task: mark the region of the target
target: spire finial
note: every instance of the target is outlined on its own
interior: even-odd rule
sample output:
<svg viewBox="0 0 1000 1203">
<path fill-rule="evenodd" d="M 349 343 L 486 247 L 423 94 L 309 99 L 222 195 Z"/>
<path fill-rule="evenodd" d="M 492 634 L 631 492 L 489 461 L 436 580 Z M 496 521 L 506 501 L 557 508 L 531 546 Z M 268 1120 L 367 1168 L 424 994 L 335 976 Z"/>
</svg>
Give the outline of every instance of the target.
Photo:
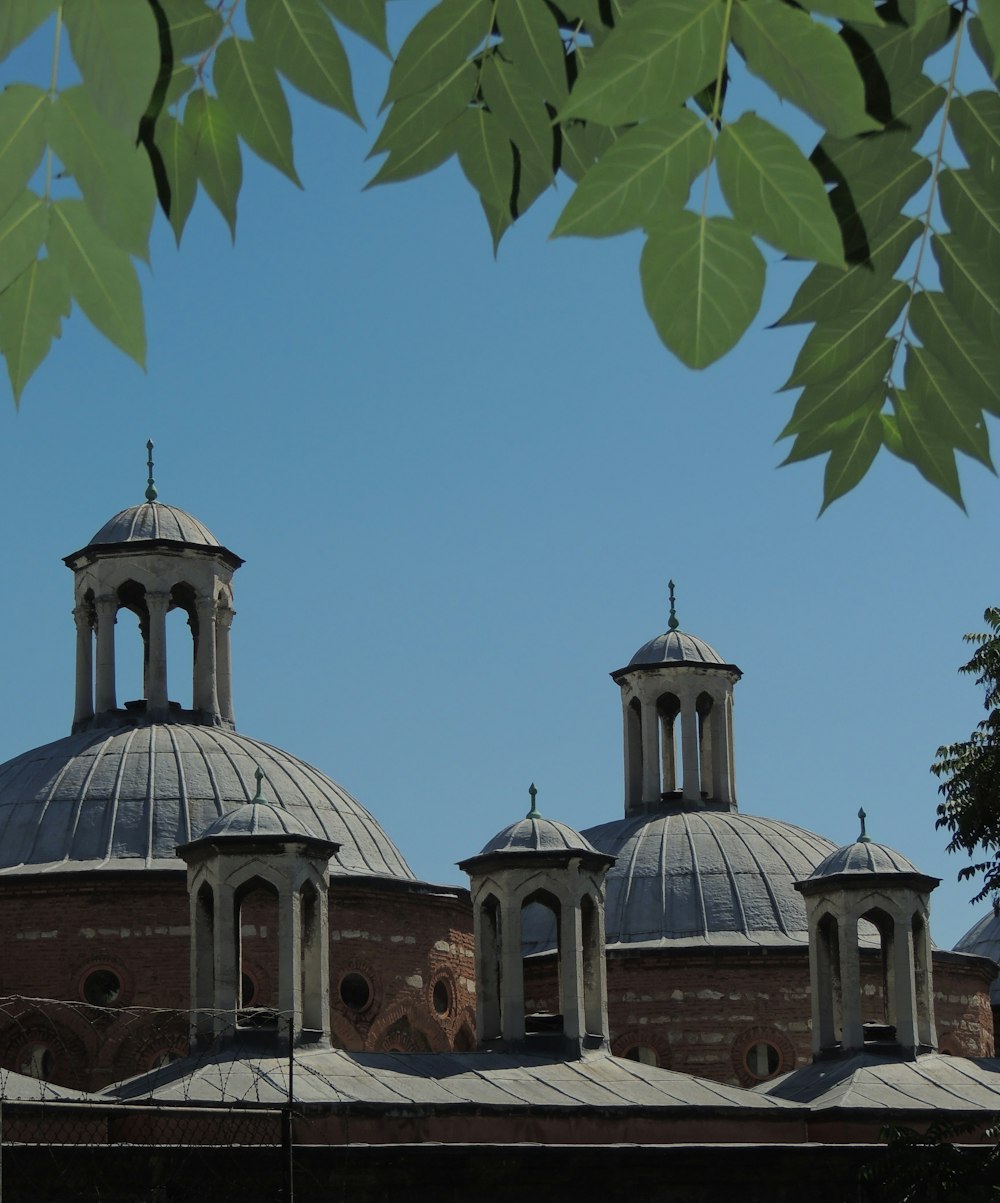
<svg viewBox="0 0 1000 1203">
<path fill-rule="evenodd" d="M 148 474 L 147 487 L 145 491 L 145 497 L 148 502 L 154 502 L 158 495 L 154 484 L 153 473 L 153 458 L 152 454 L 154 445 L 152 440 L 148 440 L 146 445 L 148 454 L 147 462 Z"/>
<path fill-rule="evenodd" d="M 538 818 L 542 817 L 537 808 L 536 799 L 538 791 L 533 781 L 528 790 L 531 801 L 531 807 L 526 817 L 530 819 Z"/>
<path fill-rule="evenodd" d="M 861 824 L 861 830 L 856 842 L 871 842 L 870 838 L 866 833 L 865 823 L 866 817 L 866 813 L 863 808 L 860 808 L 858 812 L 858 817 Z"/>
<path fill-rule="evenodd" d="M 267 804 L 267 800 L 262 796 L 262 783 L 265 776 L 258 764 L 255 772 L 256 788 L 256 794 L 250 801 L 254 803 L 262 803 Z"/>
<path fill-rule="evenodd" d="M 675 583 L 671 579 L 668 583 L 669 591 L 670 615 L 669 613 L 668 629 L 671 631 L 678 630 L 679 624 L 676 616 L 675 603 Z"/>
</svg>

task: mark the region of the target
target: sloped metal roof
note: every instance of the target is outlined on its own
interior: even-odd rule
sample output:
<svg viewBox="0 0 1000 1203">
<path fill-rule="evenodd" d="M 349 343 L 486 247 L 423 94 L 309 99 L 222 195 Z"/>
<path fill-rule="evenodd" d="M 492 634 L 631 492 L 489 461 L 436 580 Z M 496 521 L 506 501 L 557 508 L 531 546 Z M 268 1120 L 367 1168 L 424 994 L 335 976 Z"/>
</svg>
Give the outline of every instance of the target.
<svg viewBox="0 0 1000 1203">
<path fill-rule="evenodd" d="M 200 521 L 182 509 L 158 502 L 145 502 L 120 511 L 105 523 L 90 540 L 89 544 L 117 544 L 142 541 L 161 540 L 185 543 L 198 546 L 220 547 L 218 540 Z"/>
<path fill-rule="evenodd" d="M 306 829 L 342 846 L 331 862 L 331 872 L 415 879 L 401 854 L 370 813 L 348 793 L 314 767 L 273 746 L 223 729 L 181 724 L 151 724 L 116 730 L 81 732 L 22 754 L 0 766 L 0 875 L 22 875 L 56 871 L 157 868 L 184 871 L 174 847 L 197 838 L 222 815 L 251 801 L 256 791 L 255 772 L 259 765 L 264 774 L 268 796 Z"/>
</svg>

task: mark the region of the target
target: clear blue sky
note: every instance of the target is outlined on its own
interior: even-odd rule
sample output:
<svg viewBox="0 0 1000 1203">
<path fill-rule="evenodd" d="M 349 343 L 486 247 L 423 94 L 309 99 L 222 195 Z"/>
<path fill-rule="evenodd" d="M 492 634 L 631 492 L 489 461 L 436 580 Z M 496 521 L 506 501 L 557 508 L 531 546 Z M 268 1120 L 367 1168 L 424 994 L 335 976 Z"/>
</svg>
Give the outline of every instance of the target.
<svg viewBox="0 0 1000 1203">
<path fill-rule="evenodd" d="M 681 627 L 705 638 L 746 673 L 736 692 L 736 767 L 741 810 L 796 822 L 843 843 L 856 836 L 858 806 L 869 811 L 869 831 L 944 880 L 935 898 L 934 937 L 949 946 L 976 918 L 935 825 L 936 783 L 927 770 L 939 742 L 965 736 L 981 715 L 978 691 L 955 671 L 968 654 L 960 638 L 999 597 L 994 566 L 998 481 L 976 465 L 963 466 L 968 518 L 898 462 L 883 457 L 863 485 L 818 521 L 821 462 L 775 471 L 784 453 L 772 443 L 794 399 L 780 394 L 801 334 L 767 331 L 794 287 L 796 268 L 781 268 L 754 330 L 729 358 L 701 375 L 686 371 L 663 350 L 642 307 L 636 272 L 640 241 L 547 241 L 561 198 L 547 197 L 506 238 L 495 263 L 479 205 L 454 165 L 412 183 L 362 192 L 385 72 L 376 55 L 352 42 L 367 133 L 298 97 L 293 102 L 302 193 L 249 156 L 235 249 L 219 215 L 200 197 L 179 254 L 161 221 L 144 281 L 150 348 L 145 375 L 74 316 L 21 402 L 0 408 L 0 495 L 5 531 L 0 758 L 68 733 L 73 701 L 72 579 L 59 558 L 83 545 L 111 513 L 143 498 L 146 438 L 155 439 L 160 498 L 192 511 L 247 562 L 236 578 L 235 691 L 238 727 L 310 760 L 354 793 L 382 822 L 422 878 L 458 882 L 456 862 L 525 810 L 532 779 L 543 811 L 582 828 L 622 813 L 619 692 L 607 676 L 666 625 L 666 579 L 676 580 Z M 405 27 L 417 7 L 401 3 L 392 10 Z"/>
</svg>

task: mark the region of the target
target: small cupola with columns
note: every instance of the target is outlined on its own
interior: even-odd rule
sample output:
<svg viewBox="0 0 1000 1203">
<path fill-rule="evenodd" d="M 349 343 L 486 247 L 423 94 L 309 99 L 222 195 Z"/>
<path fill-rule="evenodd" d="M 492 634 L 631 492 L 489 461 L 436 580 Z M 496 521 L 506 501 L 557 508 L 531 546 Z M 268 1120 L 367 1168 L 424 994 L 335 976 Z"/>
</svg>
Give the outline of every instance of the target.
<svg viewBox="0 0 1000 1203">
<path fill-rule="evenodd" d="M 233 729 L 229 632 L 233 616 L 231 577 L 244 561 L 220 544 L 211 532 L 187 512 L 158 501 L 153 477 L 152 442 L 148 442 L 148 480 L 144 502 L 115 514 L 82 549 L 64 558 L 74 574 L 76 640 L 76 693 L 73 730 L 123 725 L 138 721 L 199 723 Z M 143 647 L 143 697 L 119 703 L 116 685 L 116 618 L 123 608 L 136 615 Z M 186 614 L 191 640 L 192 708 L 186 709 L 169 700 L 167 673 L 167 614 L 178 609 Z"/>
<path fill-rule="evenodd" d="M 543 817 L 537 809 L 535 785 L 530 787 L 531 808 L 525 818 L 501 830 L 478 854 L 458 864 L 470 877 L 474 919 L 478 1040 L 481 1048 L 555 1048 L 567 1055 L 578 1056 L 584 1051 L 609 1047 L 605 955 L 604 878 L 615 857 L 598 852 L 582 835 L 566 825 Z M 557 936 L 558 1012 L 526 1015 L 522 950 L 522 921 L 526 908 L 534 906 L 546 907 L 553 913 Z"/>
<path fill-rule="evenodd" d="M 679 629 L 673 581 L 669 581 L 669 618 L 666 632 L 645 643 L 633 656 L 627 666 L 610 674 L 621 690 L 624 740 L 625 808 L 627 818 L 667 806 L 736 810 L 732 714 L 734 685 L 742 676 L 740 669 L 728 663 L 706 642 Z"/>
</svg>

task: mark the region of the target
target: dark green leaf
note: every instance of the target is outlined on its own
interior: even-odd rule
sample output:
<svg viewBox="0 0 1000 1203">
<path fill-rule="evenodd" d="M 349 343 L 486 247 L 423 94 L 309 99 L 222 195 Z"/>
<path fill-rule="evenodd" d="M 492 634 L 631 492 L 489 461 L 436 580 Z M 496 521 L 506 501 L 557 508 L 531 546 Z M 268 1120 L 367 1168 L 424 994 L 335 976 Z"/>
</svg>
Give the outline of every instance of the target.
<svg viewBox="0 0 1000 1203">
<path fill-rule="evenodd" d="M 72 296 L 95 327 L 140 365 L 144 367 L 146 348 L 141 290 L 138 279 L 129 255 L 112 242 L 95 223 L 83 201 L 72 198 L 57 202 L 52 207 L 47 243 L 50 259 L 65 275 Z"/>
<path fill-rule="evenodd" d="M 950 125 L 961 150 L 973 171 L 989 186 L 996 187 L 1000 179 L 1000 96 L 996 92 L 980 92 L 954 98 L 950 107 L 949 116 Z"/>
<path fill-rule="evenodd" d="M 490 32 L 492 8 L 480 0 L 440 0 L 413 28 L 400 50 L 392 69 L 383 106 L 429 88 L 442 79 L 451 76 L 472 51 L 484 41 Z"/>
<path fill-rule="evenodd" d="M 0 61 L 7 57 L 9 53 L 39 27 L 57 8 L 60 0 L 18 0 L 0 5 Z"/>
<path fill-rule="evenodd" d="M 856 260 L 869 257 L 879 234 L 898 219 L 904 204 L 928 181 L 932 168 L 926 157 L 911 151 L 904 151 L 891 155 L 887 154 L 880 160 L 874 152 L 869 161 L 863 165 L 859 163 L 846 182 L 836 187 L 830 195 L 830 202 L 840 221 L 849 258 Z M 877 145 L 878 139 L 873 139 L 873 146 Z"/>
<path fill-rule="evenodd" d="M 163 114 L 157 122 L 155 132 L 156 145 L 160 153 L 169 191 L 169 196 L 166 211 L 178 245 L 188 216 L 195 201 L 198 176 L 193 143 L 184 126 L 169 115 Z"/>
<path fill-rule="evenodd" d="M 560 113 L 560 120 L 583 116 L 608 125 L 637 121 L 667 112 L 714 79 L 719 65 L 724 25 L 724 6 L 712 0 L 648 0 L 627 10 L 621 21 L 588 62 Z"/>
<path fill-rule="evenodd" d="M 4 355 L 15 401 L 19 400 L 25 384 L 47 354 L 53 338 L 61 333 L 61 320 L 70 313 L 70 297 L 65 279 L 49 258 L 33 262 L 0 296 L 0 351 Z"/>
<path fill-rule="evenodd" d="M 988 434 L 981 409 L 965 393 L 943 363 L 925 348 L 909 347 L 904 377 L 907 394 L 913 404 L 921 408 L 930 427 L 936 429 L 949 446 L 962 451 L 991 468 Z"/>
<path fill-rule="evenodd" d="M 922 291 L 915 296 L 911 305 L 909 319 L 911 328 L 927 349 L 946 366 L 949 372 L 977 406 L 1000 416 L 1000 360 L 969 328 L 944 294 L 936 291 Z"/>
<path fill-rule="evenodd" d="M 726 125 L 717 140 L 716 155 L 720 186 L 734 216 L 745 228 L 790 255 L 842 267 L 844 260 L 840 230 L 820 176 L 789 136 L 752 113 L 746 113 L 735 122 Z"/>
<path fill-rule="evenodd" d="M 790 7 L 779 0 L 742 0 L 733 11 L 733 35 L 751 70 L 781 96 L 795 104 L 835 136 L 845 137 L 879 127 L 865 112 L 863 84 L 852 57 L 843 41 L 827 26 L 815 21 L 801 10 Z"/>
<path fill-rule="evenodd" d="M 170 34 L 170 44 L 175 67 L 180 60 L 201 54 L 210 48 L 223 31 L 222 17 L 211 0 L 158 0 L 167 18 Z"/>
<path fill-rule="evenodd" d="M 362 124 L 354 99 L 349 62 L 343 45 L 329 17 L 316 0 L 247 0 L 247 17 L 257 45 L 273 66 L 301 92 L 347 115 Z"/>
<path fill-rule="evenodd" d="M 705 123 L 686 108 L 680 108 L 668 116 L 651 120 L 627 132 L 584 175 L 556 223 L 553 235 L 606 236 L 645 226 L 670 207 L 681 208 L 686 201 L 692 181 L 705 169 L 712 151 L 712 140 Z"/>
<path fill-rule="evenodd" d="M 779 326 L 820 321 L 843 313 L 861 304 L 880 289 L 899 267 L 922 228 L 922 223 L 914 218 L 902 216 L 883 228 L 872 241 L 869 260 L 852 265 L 847 271 L 822 265 L 815 267 L 802 283 L 788 310 L 775 324 Z"/>
<path fill-rule="evenodd" d="M 569 178 L 578 182 L 618 139 L 616 129 L 598 124 L 575 120 L 557 127 L 560 139 L 560 166 Z"/>
<path fill-rule="evenodd" d="M 402 154 L 413 148 L 423 146 L 465 111 L 476 93 L 478 75 L 474 63 L 467 61 L 459 66 L 452 75 L 440 81 L 429 89 L 393 104 L 369 156 L 386 151 L 396 151 Z"/>
<path fill-rule="evenodd" d="M 790 378 L 783 387 L 790 388 L 821 383 L 839 376 L 880 341 L 898 317 L 909 293 L 908 285 L 896 280 L 890 282 L 869 302 L 834 318 L 817 323 L 802 347 Z"/>
<path fill-rule="evenodd" d="M 825 426 L 813 428 L 796 436 L 793 445 L 780 466 L 785 466 L 832 452 L 845 439 L 850 438 L 851 429 L 866 418 L 872 411 L 876 412 L 884 396 L 884 390 L 874 391 L 865 398 L 858 411 Z"/>
<path fill-rule="evenodd" d="M 664 344 L 689 367 L 701 368 L 717 360 L 737 343 L 758 310 L 765 276 L 765 263 L 750 234 L 730 219 L 722 217 L 703 218 L 684 210 L 652 230 L 642 253 L 640 271 L 646 307 Z"/>
<path fill-rule="evenodd" d="M 921 406 L 911 399 L 906 390 L 896 390 L 894 401 L 903 456 L 932 484 L 942 491 L 964 509 L 954 451 L 946 442 Z"/>
<path fill-rule="evenodd" d="M 187 92 L 195 85 L 197 78 L 196 73 L 192 67 L 184 63 L 176 63 L 165 91 L 163 105 L 164 109 L 170 108 L 176 105 Z"/>
<path fill-rule="evenodd" d="M 501 239 L 514 220 L 509 204 L 503 207 L 496 207 L 487 203 L 480 198 L 481 205 L 489 227 L 494 254 L 496 255 Z"/>
<path fill-rule="evenodd" d="M 805 388 L 799 398 L 792 415 L 779 437 L 784 438 L 823 429 L 840 421 L 868 405 L 880 410 L 886 391 L 885 380 L 891 368 L 895 346 L 894 340 L 884 339 L 874 345 L 846 369 L 844 373 L 828 381 Z"/>
<path fill-rule="evenodd" d="M 154 180 L 146 153 L 133 139 L 108 123 L 98 110 L 87 87 L 77 86 L 64 91 L 52 107 L 49 123 L 51 145 L 66 169 L 73 175 L 94 218 L 108 236 L 126 251 L 144 259 L 148 258 L 148 242 L 155 204 Z"/>
<path fill-rule="evenodd" d="M 291 119 L 282 87 L 275 71 L 255 43 L 231 36 L 221 44 L 215 54 L 213 77 L 219 99 L 229 111 L 238 134 L 261 158 L 275 166 L 301 187 L 293 161 Z"/>
<path fill-rule="evenodd" d="M 548 111 L 544 104 L 519 74 L 517 68 L 494 55 L 489 57 L 483 64 L 480 76 L 480 84 L 484 101 L 501 128 L 518 148 L 522 170 L 541 182 L 540 192 L 554 177 L 554 133 Z"/>
<path fill-rule="evenodd" d="M 970 170 L 943 171 L 939 174 L 938 183 L 941 207 L 953 235 L 978 251 L 996 270 L 1000 270 L 1000 199 L 994 191 L 984 188 Z"/>
<path fill-rule="evenodd" d="M 890 18 L 883 26 L 864 25 L 860 26 L 850 25 L 845 28 L 844 35 L 858 64 L 859 69 L 868 86 L 868 95 L 872 111 L 885 120 L 894 115 L 894 99 L 899 90 L 909 84 L 920 71 L 926 59 L 946 44 L 953 31 L 952 21 L 948 8 L 943 6 L 937 16 L 917 28 L 911 23 L 896 19 L 890 4 L 885 10 Z"/>
<path fill-rule="evenodd" d="M 969 323 L 986 343 L 994 348 L 1000 345 L 1000 275 L 980 257 L 976 249 L 969 247 L 953 235 L 933 236 L 932 245 L 938 264 L 943 290 L 965 322 Z"/>
<path fill-rule="evenodd" d="M 989 0 L 983 0 L 979 7 L 979 15 L 972 23 L 972 33 L 975 38 L 977 31 L 989 50 L 988 59 L 984 59 L 988 70 L 994 79 L 1000 78 L 1000 8 Z"/>
<path fill-rule="evenodd" d="M 45 148 L 48 111 L 49 105 L 46 93 L 38 88 L 21 84 L 11 84 L 0 93 L 0 215 L 4 212 L 23 191 L 37 168 Z"/>
<path fill-rule="evenodd" d="M 335 19 L 388 56 L 389 52 L 386 31 L 386 0 L 322 0 L 323 4 Z"/>
<path fill-rule="evenodd" d="M 231 235 L 235 240 L 237 209 L 237 201 L 242 181 L 242 161 L 234 122 L 226 107 L 217 99 L 200 90 L 190 96 L 185 107 L 184 124 L 193 148 L 198 179 L 229 225 Z"/>
<path fill-rule="evenodd" d="M 134 0 L 63 0 L 63 15 L 74 57 L 84 82 L 102 116 L 112 125 L 132 137 L 136 136 L 140 118 L 146 110 L 160 67 L 159 35 L 155 18 L 148 3 L 138 3 Z"/>
<path fill-rule="evenodd" d="M 894 455 L 902 459 L 906 458 L 903 446 L 898 420 L 895 415 L 882 412 L 880 418 L 882 425 L 882 433 L 883 445 Z"/>
<path fill-rule="evenodd" d="M 854 488 L 865 475 L 873 462 L 882 444 L 882 425 L 878 412 L 869 412 L 849 427 L 833 447 L 824 472 L 823 502 L 820 511 L 820 515 L 836 500 Z"/>
<path fill-rule="evenodd" d="M 510 140 L 506 132 L 492 115 L 483 108 L 474 107 L 467 110 L 455 125 L 457 147 L 459 162 L 468 180 L 480 195 L 484 204 L 495 210 L 509 209 L 512 195 L 514 160 Z"/>
<path fill-rule="evenodd" d="M 0 217 L 0 294 L 34 261 L 44 241 L 48 226 L 48 210 L 43 200 L 33 192 L 25 189 Z"/>
<path fill-rule="evenodd" d="M 499 25 L 503 40 L 502 52 L 504 57 L 515 65 L 522 79 L 533 88 L 538 96 L 557 106 L 565 99 L 568 90 L 565 49 L 557 22 L 550 8 L 537 0 L 499 0 L 497 10 Z"/>
</svg>

